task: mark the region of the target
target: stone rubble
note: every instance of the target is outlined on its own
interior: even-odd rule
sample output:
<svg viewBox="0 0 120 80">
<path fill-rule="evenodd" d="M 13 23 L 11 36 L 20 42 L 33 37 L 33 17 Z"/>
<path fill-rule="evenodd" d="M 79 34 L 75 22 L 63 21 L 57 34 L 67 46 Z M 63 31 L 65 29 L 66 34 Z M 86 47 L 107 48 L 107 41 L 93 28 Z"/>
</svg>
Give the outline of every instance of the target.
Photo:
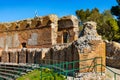
<svg viewBox="0 0 120 80">
<path fill-rule="evenodd" d="M 80 51 L 80 53 L 84 53 L 84 48 L 88 48 L 86 49 L 91 50 L 91 41 L 102 41 L 101 35 L 100 37 L 98 34 L 96 28 L 96 23 L 91 21 L 89 22 L 87 22 L 83 24 L 83 29 L 80 34 L 79 37 L 79 39 L 73 43 Z"/>
</svg>

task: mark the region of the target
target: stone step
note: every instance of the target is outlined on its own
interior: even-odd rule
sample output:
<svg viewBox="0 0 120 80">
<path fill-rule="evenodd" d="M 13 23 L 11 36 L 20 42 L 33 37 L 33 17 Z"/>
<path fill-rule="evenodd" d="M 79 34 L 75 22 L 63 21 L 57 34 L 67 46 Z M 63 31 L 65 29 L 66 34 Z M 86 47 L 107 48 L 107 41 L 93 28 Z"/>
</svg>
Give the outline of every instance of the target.
<svg viewBox="0 0 120 80">
<path fill-rule="evenodd" d="M 0 69 L 0 72 L 13 73 L 11 74 L 23 75 L 27 73 L 19 71 L 14 70 L 4 69 Z"/>
<path fill-rule="evenodd" d="M 1 66 L 0 65 L 0 69 L 6 69 L 19 71 L 23 72 L 27 72 L 33 70 L 31 69 L 21 68 L 13 67 L 5 66 L 7 67 Z"/>
<path fill-rule="evenodd" d="M 15 79 L 2 75 L 0 75 L 0 80 L 15 80 Z"/>
<path fill-rule="evenodd" d="M 15 67 L 19 68 L 23 68 L 32 69 L 32 67 L 30 66 L 26 66 L 18 65 L 6 64 L 0 64 L 0 66 L 4 66 L 5 67 L 9 66 L 10 67 L 14 67 L 15 69 Z"/>
<path fill-rule="evenodd" d="M 18 77 L 19 77 L 19 75 L 8 73 L 4 72 L 0 72 L 0 75 L 5 76 L 10 78 L 15 79 Z"/>
</svg>

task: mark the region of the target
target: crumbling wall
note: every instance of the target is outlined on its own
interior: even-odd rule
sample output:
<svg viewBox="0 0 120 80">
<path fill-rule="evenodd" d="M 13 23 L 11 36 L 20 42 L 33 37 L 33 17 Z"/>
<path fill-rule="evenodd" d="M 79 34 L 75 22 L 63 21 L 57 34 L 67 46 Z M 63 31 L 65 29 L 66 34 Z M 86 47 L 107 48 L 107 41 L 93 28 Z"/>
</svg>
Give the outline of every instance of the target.
<svg viewBox="0 0 120 80">
<path fill-rule="evenodd" d="M 28 19 L 14 22 L 6 23 L 1 23 L 0 26 L 0 41 L 1 41 L 0 45 L 0 49 L 8 50 L 9 49 L 13 49 L 18 48 L 16 49 L 22 48 L 22 43 L 25 43 L 27 48 L 37 48 L 50 47 L 59 43 L 64 43 L 63 40 L 64 42 L 63 35 L 64 37 L 64 32 L 67 32 L 69 37 L 69 41 L 67 42 L 73 42 L 71 41 L 77 40 L 78 36 L 78 19 L 74 16 L 66 16 L 62 18 L 58 19 L 59 18 L 55 15 L 47 15 L 49 16 L 36 17 L 32 19 Z"/>
<path fill-rule="evenodd" d="M 33 49 L 22 49 L 19 53 L 18 60 L 20 61 L 14 60 L 18 62 L 16 63 L 37 63 L 50 64 L 62 62 L 66 62 L 66 61 L 68 62 L 82 60 L 98 57 L 102 57 L 102 64 L 105 65 L 106 65 L 106 59 L 105 54 L 106 56 L 105 48 L 105 44 L 103 40 L 102 41 L 101 36 L 98 35 L 96 29 L 96 23 L 94 22 L 86 22 L 84 25 L 83 31 L 81 33 L 79 39 L 71 43 L 55 45 L 50 48 Z M 86 66 L 90 66 L 93 62 L 93 60 L 89 60 L 91 61 L 80 62 L 76 62 L 74 65 L 74 68 L 81 68 Z M 4 57 L 6 56 L 3 55 L 9 53 L 3 51 L 2 60 L 2 62 L 11 62 L 9 58 L 13 57 L 8 55 L 5 59 Z M 98 59 L 96 62 L 96 64 L 101 64 L 101 59 Z M 69 64 L 68 67 L 68 69 L 72 69 L 73 68 L 72 64 Z M 87 69 L 84 69 L 79 71 L 83 72 L 87 72 L 89 70 Z M 97 67 L 97 71 L 101 71 L 101 67 L 99 67 L 101 66 Z M 105 68 L 103 67 L 102 66 L 102 70 L 105 71 Z M 12 53 L 16 54 L 17 53 L 12 51 Z M 10 53 L 9 51 L 10 54 L 11 56 L 11 51 Z M 15 59 L 17 59 L 16 57 Z M 92 66 L 94 66 L 93 64 Z M 90 70 L 92 70 L 91 68 Z"/>
<path fill-rule="evenodd" d="M 120 68 L 120 43 L 119 43 L 112 41 L 111 42 L 107 41 L 106 42 L 107 46 L 106 44 L 106 65 L 109 66 L 117 68 Z"/>
<path fill-rule="evenodd" d="M 59 18 L 55 15 L 47 15 L 49 16 L 37 17 L 36 17 L 33 19 L 22 20 L 20 21 L 8 23 L 1 23 L 0 26 L 0 42 L 1 40 L 0 47 L 1 49 L 5 49 L 5 50 L 17 48 L 18 50 L 18 48 L 22 48 L 22 43 L 26 43 L 26 47 L 28 48 L 47 47 L 52 47 L 50 46 L 58 43 L 56 42 L 57 36 L 57 29 L 58 23 L 57 25 L 58 19 Z"/>
<path fill-rule="evenodd" d="M 84 23 L 83 28 L 83 29 L 79 35 L 79 39 L 78 40 L 74 42 L 74 46 L 75 45 L 77 49 L 80 54 L 79 56 L 80 60 L 88 59 L 98 57 L 102 57 L 102 64 L 105 65 L 106 65 L 105 61 L 106 57 L 104 56 L 106 56 L 105 52 L 106 54 L 105 50 L 106 50 L 104 41 L 102 40 L 101 36 L 98 35 L 96 28 L 96 23 L 91 21 L 89 22 Z M 90 61 L 80 62 L 80 66 L 78 67 L 85 67 L 86 65 L 90 66 L 88 65 L 92 65 L 92 60 Z M 100 58 L 97 62 L 96 60 L 97 64 L 101 64 L 101 60 Z M 100 72 L 101 68 L 99 67 L 97 67 Z M 103 72 L 105 70 L 104 66 L 103 68 Z M 87 68 L 86 71 L 88 70 Z"/>
<path fill-rule="evenodd" d="M 58 35 L 57 42 L 60 43 L 65 43 L 74 41 L 78 39 L 78 30 L 79 32 L 78 23 L 78 19 L 74 16 L 65 16 L 61 18 L 60 18 L 58 22 Z M 67 37 L 67 42 L 64 42 L 64 33 L 67 33 L 66 39 Z"/>
</svg>

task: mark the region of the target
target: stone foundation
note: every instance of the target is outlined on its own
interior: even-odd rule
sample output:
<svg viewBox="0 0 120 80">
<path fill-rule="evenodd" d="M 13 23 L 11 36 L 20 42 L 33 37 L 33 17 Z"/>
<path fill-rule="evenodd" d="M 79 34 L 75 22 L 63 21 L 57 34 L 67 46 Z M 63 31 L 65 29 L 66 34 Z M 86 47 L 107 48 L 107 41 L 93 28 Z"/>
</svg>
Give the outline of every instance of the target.
<svg viewBox="0 0 120 80">
<path fill-rule="evenodd" d="M 5 52 L 3 50 L 2 61 L 3 62 L 18 63 L 35 63 L 39 64 L 43 63 L 47 64 L 48 63 L 52 63 L 52 64 L 56 62 L 54 61 L 58 61 L 56 63 L 62 62 L 62 61 L 66 62 L 66 61 L 70 62 L 79 60 L 83 60 L 97 57 L 102 57 L 102 64 L 105 65 L 106 65 L 105 60 L 106 62 L 105 57 L 105 43 L 103 42 L 101 42 L 97 44 L 95 49 L 88 53 L 82 53 L 84 54 L 78 52 L 80 51 L 73 45 L 71 44 L 67 45 L 69 44 L 60 45 L 56 47 L 50 48 L 52 49 L 47 48 L 37 49 L 25 49 L 25 51 L 21 50 L 22 51 L 16 52 L 14 51 L 13 53 L 12 51 L 8 53 L 10 54 L 9 56 L 7 52 Z M 87 61 L 74 64 L 74 68 L 79 68 L 79 67 L 81 68 L 86 66 L 90 66 L 92 63 L 92 59 L 91 61 Z M 97 59 L 96 63 L 99 64 L 101 64 L 101 59 Z M 101 66 L 98 66 L 97 69 L 97 71 L 101 71 Z M 81 70 L 81 72 L 87 72 L 88 70 L 89 69 L 85 69 Z M 70 64 L 68 69 L 72 69 L 72 64 Z M 105 69 L 103 66 L 102 68 L 103 72 Z M 53 60 L 53 62 L 49 62 L 49 60 Z M 95 64 L 91 65 L 94 66 L 94 65 Z M 7 54 L 8 56 L 5 55 Z M 87 52 L 87 50 L 85 51 Z"/>
</svg>

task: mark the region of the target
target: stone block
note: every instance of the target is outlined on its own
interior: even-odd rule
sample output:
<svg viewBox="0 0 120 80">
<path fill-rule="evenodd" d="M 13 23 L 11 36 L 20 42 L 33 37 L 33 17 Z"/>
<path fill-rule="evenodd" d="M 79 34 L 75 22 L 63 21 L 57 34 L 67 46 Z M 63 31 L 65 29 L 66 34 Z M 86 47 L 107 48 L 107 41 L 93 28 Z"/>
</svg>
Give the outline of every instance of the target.
<svg viewBox="0 0 120 80">
<path fill-rule="evenodd" d="M 9 53 L 10 55 L 10 63 L 18 63 L 18 54 L 16 50 L 15 52 L 11 52 Z"/>
<path fill-rule="evenodd" d="M 78 21 L 77 17 L 76 17 L 72 15 L 73 16 L 65 16 L 61 18 L 58 22 L 58 27 L 61 28 L 67 28 L 74 27 L 78 27 Z"/>
<path fill-rule="evenodd" d="M 21 50 L 19 53 L 19 63 L 27 63 L 28 56 L 27 55 L 27 51 L 25 50 Z"/>
<path fill-rule="evenodd" d="M 2 54 L 1 62 L 8 63 L 9 63 L 9 55 L 10 57 L 9 52 L 3 51 Z"/>
<path fill-rule="evenodd" d="M 34 54 L 35 56 L 35 51 L 28 51 L 28 63 L 34 63 L 34 56 L 35 58 Z"/>
<path fill-rule="evenodd" d="M 41 64 L 40 59 L 41 61 L 41 51 L 40 50 L 36 50 L 35 52 L 34 61 L 35 64 Z"/>
</svg>

